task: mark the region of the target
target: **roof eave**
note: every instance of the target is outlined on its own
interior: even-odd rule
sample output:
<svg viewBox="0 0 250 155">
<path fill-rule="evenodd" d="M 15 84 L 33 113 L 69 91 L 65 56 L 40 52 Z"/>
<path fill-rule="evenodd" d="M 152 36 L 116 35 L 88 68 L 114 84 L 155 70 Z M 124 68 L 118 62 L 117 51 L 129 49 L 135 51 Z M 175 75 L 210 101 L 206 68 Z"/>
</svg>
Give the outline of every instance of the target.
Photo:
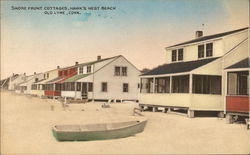
<svg viewBox="0 0 250 155">
<path fill-rule="evenodd" d="M 186 75 L 191 74 L 191 71 L 186 72 L 174 73 L 164 74 L 150 75 L 140 75 L 141 78 L 146 78 L 161 77 L 171 76 Z"/>
<path fill-rule="evenodd" d="M 171 46 L 165 47 L 165 50 L 169 50 L 179 48 L 183 48 L 189 46 L 201 44 L 209 42 L 218 41 L 216 40 L 221 40 L 224 38 L 222 37 L 218 37 L 220 38 L 216 38 L 205 40 L 192 43 L 189 43 L 181 45 L 175 46 Z"/>
</svg>

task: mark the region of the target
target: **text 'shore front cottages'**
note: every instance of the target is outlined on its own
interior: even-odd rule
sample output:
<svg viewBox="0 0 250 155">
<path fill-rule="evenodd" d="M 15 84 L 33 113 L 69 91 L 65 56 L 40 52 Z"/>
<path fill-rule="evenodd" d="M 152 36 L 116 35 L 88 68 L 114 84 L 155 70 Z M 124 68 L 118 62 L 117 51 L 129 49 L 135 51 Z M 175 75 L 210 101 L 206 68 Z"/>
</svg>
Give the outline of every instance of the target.
<svg viewBox="0 0 250 155">
<path fill-rule="evenodd" d="M 106 100 L 110 99 L 117 100 L 137 100 L 138 98 L 137 96 L 139 92 L 139 87 L 138 89 L 140 71 L 123 56 L 117 56 L 109 58 L 102 59 L 99 55 L 96 61 L 79 64 L 77 70 L 77 75 L 71 77 L 64 81 L 62 85 L 62 91 L 61 96 L 71 98 L 93 100 Z"/>
<path fill-rule="evenodd" d="M 166 48 L 166 64 L 160 66 L 142 75 L 141 76 L 141 88 L 139 98 L 140 106 L 152 107 L 154 111 L 157 107 L 170 108 L 180 108 L 187 109 L 190 117 L 194 117 L 194 111 L 217 111 L 221 114 L 223 114 L 225 102 L 225 83 L 226 81 L 223 69 L 247 57 L 248 55 L 248 28 L 244 28 L 236 30 L 212 35 L 207 36 L 203 36 L 201 31 L 196 31 L 196 38 L 186 42 L 171 46 Z"/>
</svg>

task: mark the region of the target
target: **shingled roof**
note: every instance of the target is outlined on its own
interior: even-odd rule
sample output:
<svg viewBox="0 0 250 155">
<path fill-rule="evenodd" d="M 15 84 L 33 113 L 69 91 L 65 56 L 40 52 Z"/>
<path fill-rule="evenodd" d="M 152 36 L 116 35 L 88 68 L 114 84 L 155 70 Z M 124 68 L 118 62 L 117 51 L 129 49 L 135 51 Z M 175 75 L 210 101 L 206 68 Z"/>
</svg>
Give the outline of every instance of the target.
<svg viewBox="0 0 250 155">
<path fill-rule="evenodd" d="M 249 64 L 249 58 L 246 58 L 242 60 L 226 68 L 227 69 L 243 68 L 249 68 L 250 67 Z"/>
<path fill-rule="evenodd" d="M 169 74 L 185 72 L 187 72 L 191 71 L 195 69 L 211 62 L 215 60 L 220 57 L 216 57 L 216 58 L 203 59 L 201 60 L 191 61 L 175 63 L 166 64 L 159 66 L 158 67 L 153 69 L 148 72 L 141 75 L 141 76 L 152 75 Z"/>
<path fill-rule="evenodd" d="M 231 31 L 220 33 L 206 36 L 200 37 L 199 38 L 188 41 L 181 43 L 177 44 L 167 47 L 168 48 L 177 46 L 184 45 L 192 43 L 194 43 L 207 40 L 218 38 L 228 35 L 242 31 L 248 29 L 248 27 L 244 27 L 246 28 L 243 28 Z"/>
</svg>

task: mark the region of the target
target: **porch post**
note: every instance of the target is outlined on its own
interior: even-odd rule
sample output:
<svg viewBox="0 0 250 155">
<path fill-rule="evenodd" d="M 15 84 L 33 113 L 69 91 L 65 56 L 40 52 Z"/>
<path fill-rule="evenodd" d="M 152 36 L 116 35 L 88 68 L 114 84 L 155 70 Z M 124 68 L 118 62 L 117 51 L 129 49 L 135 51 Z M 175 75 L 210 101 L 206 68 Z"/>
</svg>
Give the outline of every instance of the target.
<svg viewBox="0 0 250 155">
<path fill-rule="evenodd" d="M 190 73 L 189 76 L 189 95 L 192 95 L 192 88 L 193 78 L 193 74 Z M 190 107 L 192 107 L 192 101 L 190 98 L 189 103 L 190 101 L 188 112 L 188 116 L 189 118 L 193 118 L 194 116 L 194 110 L 190 110 Z"/>
<path fill-rule="evenodd" d="M 193 74 L 190 74 L 189 77 L 189 94 L 192 94 L 192 88 L 193 78 Z"/>
<path fill-rule="evenodd" d="M 76 92 L 77 86 L 77 82 L 74 82 L 75 88 L 75 95 L 74 99 L 76 100 Z"/>
<path fill-rule="evenodd" d="M 53 94 L 52 92 L 53 96 L 53 99 L 55 99 L 55 85 L 57 84 L 53 83 Z"/>
<path fill-rule="evenodd" d="M 80 91 L 81 101 L 82 99 L 82 84 L 84 83 L 80 82 Z"/>
<path fill-rule="evenodd" d="M 170 83 L 169 87 L 170 85 L 170 89 L 169 93 L 172 93 L 172 76 L 170 76 Z"/>
<path fill-rule="evenodd" d="M 228 87 L 227 89 L 228 81 L 228 79 L 227 72 L 223 71 L 225 72 L 223 72 L 225 76 L 222 76 L 222 87 L 224 84 L 224 91 L 222 88 L 221 92 L 222 91 L 223 98 L 224 108 L 223 112 L 224 110 L 224 114 L 226 114 L 226 101 L 227 91 Z"/>
<path fill-rule="evenodd" d="M 95 79 L 94 74 L 95 76 L 95 62 L 93 65 L 93 71 L 92 75 L 93 73 L 92 77 L 93 75 L 92 82 L 92 102 L 94 102 L 95 97 L 94 94 L 95 96 L 95 91 L 94 86 L 95 88 Z"/>
<path fill-rule="evenodd" d="M 155 93 L 155 77 L 153 77 L 153 93 Z"/>
</svg>

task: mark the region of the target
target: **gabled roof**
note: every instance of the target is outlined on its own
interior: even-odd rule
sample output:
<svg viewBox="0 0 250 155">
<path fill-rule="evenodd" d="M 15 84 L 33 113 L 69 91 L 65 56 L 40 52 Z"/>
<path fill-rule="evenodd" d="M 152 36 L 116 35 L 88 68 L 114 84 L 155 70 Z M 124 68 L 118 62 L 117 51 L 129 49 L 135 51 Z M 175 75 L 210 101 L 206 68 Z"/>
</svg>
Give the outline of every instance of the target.
<svg viewBox="0 0 250 155">
<path fill-rule="evenodd" d="M 86 77 L 97 72 L 106 66 L 113 61 L 120 57 L 122 57 L 129 63 L 133 66 L 139 71 L 137 68 L 124 57 L 121 55 L 116 56 L 112 57 L 99 60 L 85 63 L 80 64 L 78 64 L 83 66 L 90 65 L 103 61 L 105 61 L 110 59 L 114 59 L 112 61 L 107 63 L 108 64 L 105 64 L 100 68 L 94 72 L 92 72 L 88 74 L 78 74 L 71 77 L 64 81 L 65 82 L 74 82 L 78 80 Z"/>
<path fill-rule="evenodd" d="M 78 64 L 76 65 L 69 66 L 57 69 L 59 70 L 63 70 L 72 68 L 76 67 L 81 66 L 91 65 L 97 63 L 107 60 L 115 58 L 120 56 L 122 55 L 118 55 L 118 56 L 111 57 L 98 60 L 92 61 L 87 62 Z"/>
<path fill-rule="evenodd" d="M 182 45 L 186 45 L 187 44 L 199 42 L 207 40 L 214 39 L 226 36 L 227 35 L 228 35 L 242 31 L 248 29 L 248 27 L 244 27 L 246 28 L 243 28 L 231 31 L 220 33 L 206 36 L 200 37 L 199 38 L 188 41 L 174 45 L 167 47 L 168 48 Z"/>
<path fill-rule="evenodd" d="M 122 56 L 120 55 L 112 57 L 111 57 L 98 60 L 87 62 L 79 64 L 79 66 L 83 66 L 90 65 L 104 61 L 115 58 Z"/>
<path fill-rule="evenodd" d="M 159 66 L 158 67 L 153 69 L 148 72 L 141 75 L 141 76 L 154 75 L 167 74 L 180 73 L 185 72 L 189 72 L 197 68 L 207 64 L 217 59 L 218 57 L 214 58 L 204 59 L 193 61 L 182 62 L 166 64 Z"/>
<path fill-rule="evenodd" d="M 249 68 L 250 66 L 249 67 L 250 62 L 249 64 L 249 58 L 246 58 L 242 60 L 224 69 L 229 69 L 242 68 Z"/>
</svg>

